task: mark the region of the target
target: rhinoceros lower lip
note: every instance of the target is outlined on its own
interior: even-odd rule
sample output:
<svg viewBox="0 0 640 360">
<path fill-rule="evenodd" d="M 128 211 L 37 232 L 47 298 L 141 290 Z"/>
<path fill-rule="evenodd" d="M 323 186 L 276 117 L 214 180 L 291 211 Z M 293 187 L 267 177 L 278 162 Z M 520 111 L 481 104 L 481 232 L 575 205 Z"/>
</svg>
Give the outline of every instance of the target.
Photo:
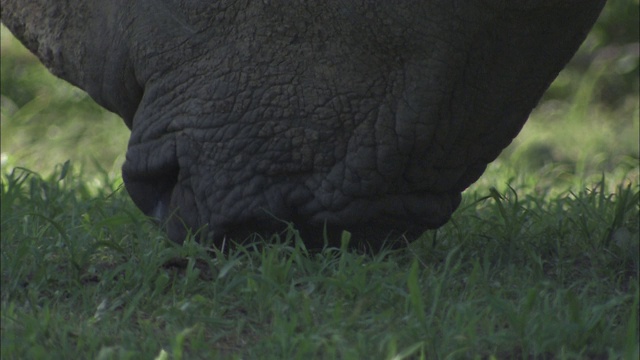
<svg viewBox="0 0 640 360">
<path fill-rule="evenodd" d="M 271 211 L 263 207 L 252 208 L 241 214 L 225 213 L 225 209 L 220 210 L 226 214 L 195 214 L 194 209 L 170 209 L 160 200 L 154 210 L 166 226 L 167 233 L 173 241 L 182 242 L 189 233 L 198 234 L 198 238 L 205 238 L 219 245 L 225 238 L 238 242 L 243 242 L 256 234 L 266 239 L 291 227 L 299 231 L 301 237 L 309 248 L 320 248 L 326 245 L 339 246 L 343 231 L 350 231 L 353 245 L 375 250 L 386 242 L 397 240 L 400 236 L 409 241 L 414 240 L 426 230 L 439 227 L 448 221 L 460 201 L 460 193 L 453 193 L 399 195 L 356 201 L 340 211 L 325 211 L 313 214 L 305 213 L 300 208 L 292 207 L 284 208 L 281 204 L 271 207 Z M 369 210 L 356 211 L 364 206 Z M 187 218 L 181 218 L 186 214 L 192 214 Z M 193 218 L 208 219 L 198 221 Z M 277 207 L 282 211 L 273 211 Z M 191 229 L 186 225 L 191 223 Z"/>
</svg>

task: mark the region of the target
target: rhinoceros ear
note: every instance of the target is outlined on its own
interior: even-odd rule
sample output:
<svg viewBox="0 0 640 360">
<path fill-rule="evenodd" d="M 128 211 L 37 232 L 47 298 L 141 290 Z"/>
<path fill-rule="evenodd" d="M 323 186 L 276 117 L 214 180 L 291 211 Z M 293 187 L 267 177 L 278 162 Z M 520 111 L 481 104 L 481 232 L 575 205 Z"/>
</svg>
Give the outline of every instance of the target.
<svg viewBox="0 0 640 360">
<path fill-rule="evenodd" d="M 129 5 L 127 1 L 45 0 L 1 0 L 1 20 L 6 26 L 30 51 L 34 53 L 53 74 L 85 90 L 99 104 L 123 117 L 129 125 L 142 95 L 142 88 L 136 79 L 133 64 L 129 57 L 129 52 L 126 37 L 126 25 L 125 18 Z"/>
</svg>

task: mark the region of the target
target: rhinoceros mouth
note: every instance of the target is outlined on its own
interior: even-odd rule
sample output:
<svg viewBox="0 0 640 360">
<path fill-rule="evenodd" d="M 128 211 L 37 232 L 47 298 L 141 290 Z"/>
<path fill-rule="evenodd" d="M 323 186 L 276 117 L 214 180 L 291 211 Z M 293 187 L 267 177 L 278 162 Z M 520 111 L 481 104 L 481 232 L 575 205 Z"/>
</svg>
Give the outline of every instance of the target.
<svg viewBox="0 0 640 360">
<path fill-rule="evenodd" d="M 354 200 L 342 209 L 320 209 L 307 203 L 300 207 L 287 202 L 286 194 L 271 188 L 272 193 L 256 197 L 272 201 L 256 202 L 239 210 L 222 207 L 210 208 L 211 199 L 195 198 L 193 189 L 188 185 L 189 181 L 176 181 L 171 188 L 167 182 L 148 177 L 133 181 L 128 177 L 127 188 L 137 205 L 148 215 L 152 217 L 164 227 L 170 239 L 181 244 L 190 233 L 200 240 L 220 246 L 228 240 L 241 243 L 254 238 L 256 234 L 262 238 L 268 238 L 274 234 L 281 233 L 293 226 L 299 233 L 308 248 L 320 248 L 324 246 L 340 246 L 343 231 L 351 232 L 352 246 L 376 251 L 384 244 L 399 244 L 398 239 L 413 241 L 426 230 L 439 227 L 448 221 L 460 201 L 460 193 L 424 194 L 407 194 Z M 309 213 L 309 208 L 314 208 L 317 212 Z M 311 203 L 317 200 L 310 198 Z"/>
<path fill-rule="evenodd" d="M 386 241 L 403 236 L 411 240 L 416 238 L 427 229 L 436 228 L 447 222 L 459 204 L 461 188 L 454 186 L 438 191 L 426 189 L 401 189 L 383 182 L 377 183 L 368 182 L 369 187 L 358 186 L 358 181 L 338 183 L 333 173 L 256 173 L 249 162 L 238 164 L 213 162 L 207 149 L 187 131 L 167 133 L 160 138 L 138 143 L 130 143 L 126 161 L 123 167 L 123 178 L 128 192 L 136 205 L 145 213 L 163 226 L 171 240 L 181 243 L 190 233 L 219 245 L 226 239 L 241 242 L 257 233 L 264 237 L 268 237 L 293 225 L 301 234 L 307 246 L 340 245 L 341 231 L 351 231 L 354 244 L 364 244 L 366 248 L 376 249 Z M 230 167 L 221 171 L 218 165 Z"/>
<path fill-rule="evenodd" d="M 175 141 L 167 138 L 138 145 L 130 145 L 125 163 L 122 170 L 123 180 L 127 190 L 137 207 L 145 214 L 159 221 L 165 220 L 171 211 L 171 198 L 178 179 L 179 167 L 175 157 Z"/>
</svg>

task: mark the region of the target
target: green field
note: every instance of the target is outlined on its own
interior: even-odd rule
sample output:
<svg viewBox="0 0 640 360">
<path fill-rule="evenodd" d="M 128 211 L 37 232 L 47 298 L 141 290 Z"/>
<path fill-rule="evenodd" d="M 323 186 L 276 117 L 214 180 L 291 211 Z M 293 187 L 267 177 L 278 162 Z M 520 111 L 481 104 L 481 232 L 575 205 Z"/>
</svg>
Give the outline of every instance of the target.
<svg viewBox="0 0 640 360">
<path fill-rule="evenodd" d="M 84 93 L 53 77 L 2 27 L 1 143 L 2 159 L 1 304 L 1 359 L 412 359 L 638 359 L 640 204 L 638 53 L 638 1 L 611 0 L 593 32 L 574 60 L 551 87 L 518 138 L 463 196 L 463 203 L 448 224 L 425 235 L 406 249 L 367 255 L 333 247 L 309 253 L 294 230 L 275 235 L 261 245 L 225 252 L 189 241 L 180 246 L 173 244 L 135 208 L 122 187 L 120 172 L 129 133 L 121 120 L 97 106 Z"/>
</svg>

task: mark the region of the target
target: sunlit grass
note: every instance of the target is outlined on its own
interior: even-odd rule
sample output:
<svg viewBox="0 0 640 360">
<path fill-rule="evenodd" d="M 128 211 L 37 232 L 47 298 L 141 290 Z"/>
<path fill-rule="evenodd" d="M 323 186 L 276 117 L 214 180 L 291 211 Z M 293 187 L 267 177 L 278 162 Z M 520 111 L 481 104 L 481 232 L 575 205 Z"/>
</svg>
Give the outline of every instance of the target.
<svg viewBox="0 0 640 360">
<path fill-rule="evenodd" d="M 0 124 L 1 128 L 2 164 L 3 172 L 17 166 L 22 166 L 44 174 L 50 173 L 55 165 L 70 159 L 79 167 L 93 174 L 99 168 L 104 169 L 113 174 L 119 173 L 124 158 L 129 132 L 122 120 L 95 104 L 87 94 L 52 75 L 2 26 L 0 31 L 2 48 L 1 57 L 2 84 Z"/>
</svg>

